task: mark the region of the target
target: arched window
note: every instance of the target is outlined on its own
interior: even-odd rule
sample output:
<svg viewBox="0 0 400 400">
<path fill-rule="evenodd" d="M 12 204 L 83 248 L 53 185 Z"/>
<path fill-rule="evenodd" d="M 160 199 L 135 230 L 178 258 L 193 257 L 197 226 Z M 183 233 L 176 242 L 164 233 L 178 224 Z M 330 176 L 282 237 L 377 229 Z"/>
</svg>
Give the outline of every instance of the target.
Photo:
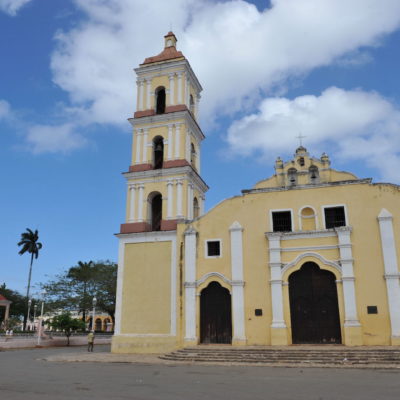
<svg viewBox="0 0 400 400">
<path fill-rule="evenodd" d="M 190 110 L 193 115 L 194 115 L 195 106 L 194 99 L 192 95 L 190 95 Z"/>
<path fill-rule="evenodd" d="M 290 168 L 288 171 L 288 184 L 291 185 L 296 185 L 297 181 L 297 170 L 294 168 Z"/>
<path fill-rule="evenodd" d="M 164 151 L 164 147 L 163 138 L 160 136 L 156 136 L 153 140 L 153 168 L 156 169 L 160 169 L 163 167 Z"/>
<path fill-rule="evenodd" d="M 305 161 L 304 157 L 300 157 L 298 161 L 298 162 L 300 166 L 304 166 L 305 165 Z"/>
<path fill-rule="evenodd" d="M 149 195 L 148 200 L 149 221 L 151 226 L 151 230 L 154 231 L 160 231 L 161 229 L 162 211 L 162 195 L 158 192 L 154 192 Z"/>
<path fill-rule="evenodd" d="M 158 87 L 155 92 L 156 106 L 156 114 L 162 114 L 165 112 L 166 100 L 166 95 L 165 88 L 163 87 Z"/>
<path fill-rule="evenodd" d="M 319 180 L 319 174 L 318 167 L 314 165 L 311 165 L 309 169 L 309 177 L 310 183 L 317 183 Z"/>
<path fill-rule="evenodd" d="M 316 218 L 315 211 L 310 207 L 304 207 L 301 211 L 300 215 L 301 219 L 301 229 L 305 231 L 316 230 Z"/>
<path fill-rule="evenodd" d="M 193 143 L 191 143 L 191 164 L 194 168 L 195 166 L 196 152 L 195 147 Z"/>
<path fill-rule="evenodd" d="M 196 197 L 194 197 L 193 204 L 193 219 L 198 218 L 199 214 L 199 205 L 198 201 Z"/>
</svg>

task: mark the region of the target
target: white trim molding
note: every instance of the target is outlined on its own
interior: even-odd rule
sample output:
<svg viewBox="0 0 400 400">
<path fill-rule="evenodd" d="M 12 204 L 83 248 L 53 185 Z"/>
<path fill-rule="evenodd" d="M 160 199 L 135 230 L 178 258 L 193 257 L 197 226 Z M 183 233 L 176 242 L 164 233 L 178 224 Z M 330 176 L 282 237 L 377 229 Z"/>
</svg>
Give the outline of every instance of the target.
<svg viewBox="0 0 400 400">
<path fill-rule="evenodd" d="M 243 270 L 243 229 L 239 222 L 235 221 L 229 228 L 230 234 L 231 260 L 232 282 L 243 282 L 244 277 Z M 244 285 L 233 284 L 232 289 L 232 305 L 233 327 L 233 341 L 246 341 L 245 328 L 245 315 L 244 292 Z"/>
<path fill-rule="evenodd" d="M 197 232 L 194 228 L 190 227 L 184 232 L 185 250 L 185 260 L 184 258 L 185 265 L 184 269 L 185 273 L 185 333 L 184 341 L 197 341 L 196 332 L 196 287 L 190 284 L 191 282 L 195 282 L 196 276 L 196 259 L 197 237 Z"/>
<path fill-rule="evenodd" d="M 321 255 L 317 253 L 313 252 L 304 252 L 296 257 L 295 259 L 288 263 L 284 264 L 282 264 L 282 277 L 289 270 L 298 264 L 303 259 L 307 257 L 312 257 L 317 259 L 323 264 L 330 266 L 336 270 L 341 274 L 342 273 L 342 269 L 339 264 L 338 262 L 328 260 Z"/>
<path fill-rule="evenodd" d="M 382 250 L 386 285 L 389 309 L 391 328 L 391 333 L 392 337 L 400 337 L 400 275 L 398 267 L 395 236 L 393 226 L 393 216 L 389 211 L 383 208 L 377 218 L 379 223 Z"/>
</svg>

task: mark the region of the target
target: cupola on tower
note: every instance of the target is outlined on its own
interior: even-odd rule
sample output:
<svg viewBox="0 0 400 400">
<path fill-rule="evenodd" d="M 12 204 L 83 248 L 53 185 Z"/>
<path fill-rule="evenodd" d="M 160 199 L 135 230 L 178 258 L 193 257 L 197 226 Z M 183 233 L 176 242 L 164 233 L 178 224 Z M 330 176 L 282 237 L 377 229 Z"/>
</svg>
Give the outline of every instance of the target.
<svg viewBox="0 0 400 400">
<path fill-rule="evenodd" d="M 137 108 L 133 118 L 129 119 L 133 129 L 132 161 L 128 171 L 124 174 L 128 185 L 126 222 L 121 225 L 121 234 L 151 231 L 175 231 L 178 221 L 194 219 L 202 214 L 207 186 L 200 176 L 201 143 L 204 136 L 198 124 L 198 107 L 202 88 L 189 63 L 182 53 L 176 49 L 177 38 L 170 31 L 165 37 L 164 49 L 160 54 L 145 59 L 135 71 L 137 76 Z"/>
</svg>

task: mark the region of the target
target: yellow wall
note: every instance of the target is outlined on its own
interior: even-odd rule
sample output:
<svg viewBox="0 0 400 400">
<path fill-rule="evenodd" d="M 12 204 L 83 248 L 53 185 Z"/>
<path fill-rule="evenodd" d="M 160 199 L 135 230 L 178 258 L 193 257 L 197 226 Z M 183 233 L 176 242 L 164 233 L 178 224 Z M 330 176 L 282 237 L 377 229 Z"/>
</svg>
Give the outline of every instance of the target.
<svg viewBox="0 0 400 400">
<path fill-rule="evenodd" d="M 122 313 L 125 317 L 122 319 L 121 330 L 121 334 L 168 334 L 170 331 L 170 322 L 171 308 L 170 301 L 165 299 L 171 299 L 171 242 L 161 242 L 159 243 L 142 243 L 128 244 L 125 246 L 124 273 L 122 306 Z"/>
</svg>

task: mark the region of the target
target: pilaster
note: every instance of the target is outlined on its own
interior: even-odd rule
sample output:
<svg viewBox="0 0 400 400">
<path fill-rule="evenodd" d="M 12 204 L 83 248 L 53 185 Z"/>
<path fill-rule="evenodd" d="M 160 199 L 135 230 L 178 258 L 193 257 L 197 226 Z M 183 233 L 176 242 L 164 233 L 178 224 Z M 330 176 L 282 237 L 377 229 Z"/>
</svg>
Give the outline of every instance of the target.
<svg viewBox="0 0 400 400">
<path fill-rule="evenodd" d="M 185 291 L 185 341 L 193 344 L 197 342 L 196 329 L 196 252 L 197 231 L 192 228 L 190 228 L 184 232 L 185 240 L 185 285 L 184 283 Z"/>
<path fill-rule="evenodd" d="M 386 283 L 388 301 L 391 327 L 391 340 L 393 345 L 400 345 L 400 274 L 398 266 L 396 247 L 393 225 L 393 217 L 391 213 L 385 209 L 382 209 L 378 217 L 380 232 L 383 257 L 385 273 L 384 276 Z"/>
<path fill-rule="evenodd" d="M 353 268 L 353 263 L 351 239 L 351 227 L 339 227 L 335 228 L 338 238 L 340 258 L 340 261 L 342 269 L 342 279 L 345 317 L 344 320 L 344 344 L 351 346 L 363 345 L 362 328 L 358 318 L 355 288 L 355 280 Z"/>
<path fill-rule="evenodd" d="M 231 252 L 232 294 L 233 331 L 233 339 L 232 337 L 233 344 L 239 344 L 246 345 L 245 324 L 244 288 L 243 267 L 243 229 L 239 222 L 236 221 L 230 226 Z"/>
<path fill-rule="evenodd" d="M 271 338 L 271 345 L 288 345 L 287 328 L 284 318 L 283 305 L 283 295 L 281 267 L 282 266 L 280 249 L 281 233 L 269 233 L 265 235 L 269 241 L 269 260 L 271 293 L 272 311 Z"/>
</svg>

